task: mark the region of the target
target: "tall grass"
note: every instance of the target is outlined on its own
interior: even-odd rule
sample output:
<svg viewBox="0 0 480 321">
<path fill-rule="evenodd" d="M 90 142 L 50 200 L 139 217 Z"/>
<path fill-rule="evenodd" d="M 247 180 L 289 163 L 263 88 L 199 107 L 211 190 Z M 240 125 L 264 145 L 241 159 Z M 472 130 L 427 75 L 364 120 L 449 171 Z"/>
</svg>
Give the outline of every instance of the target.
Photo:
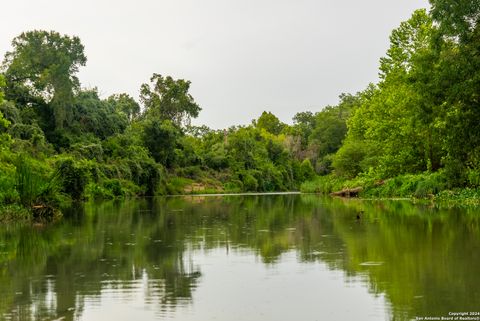
<svg viewBox="0 0 480 321">
<path fill-rule="evenodd" d="M 18 193 L 20 199 L 20 203 L 25 206 L 28 207 L 32 207 L 42 192 L 42 188 L 44 184 L 44 182 L 40 176 L 34 172 L 33 168 L 24 155 L 20 155 L 17 160 L 16 164 L 15 187 Z"/>
<path fill-rule="evenodd" d="M 34 218 L 39 219 L 50 219 L 59 214 L 58 208 L 62 202 L 62 198 L 59 172 L 57 171 L 46 177 L 39 174 L 29 159 L 23 155 L 19 155 L 16 162 L 15 184 L 15 188 L 18 194 L 20 202 L 23 206 L 32 210 Z"/>
<path fill-rule="evenodd" d="M 323 176 L 315 178 L 314 180 L 303 183 L 301 187 L 301 192 L 309 192 L 326 194 L 347 188 L 362 187 L 362 191 L 359 195 L 363 197 L 386 198 L 398 197 L 407 198 L 411 197 L 420 198 L 430 198 L 435 195 L 448 188 L 447 181 L 443 171 L 433 173 L 429 173 L 407 174 L 388 179 L 381 180 L 374 176 L 362 175 L 350 180 L 343 179 L 334 175 Z"/>
</svg>

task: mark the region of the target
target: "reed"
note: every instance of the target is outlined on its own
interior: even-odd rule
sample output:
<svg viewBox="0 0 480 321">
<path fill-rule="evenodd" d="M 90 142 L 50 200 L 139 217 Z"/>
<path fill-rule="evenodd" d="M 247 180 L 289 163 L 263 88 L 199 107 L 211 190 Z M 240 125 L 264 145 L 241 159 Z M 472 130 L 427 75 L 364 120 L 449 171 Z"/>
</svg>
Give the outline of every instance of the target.
<svg viewBox="0 0 480 321">
<path fill-rule="evenodd" d="M 44 183 L 41 177 L 33 171 L 33 166 L 29 163 L 27 158 L 23 155 L 19 155 L 17 159 L 16 166 L 15 185 L 15 189 L 17 190 L 21 204 L 26 207 L 32 207 L 42 191 L 42 186 Z"/>
</svg>

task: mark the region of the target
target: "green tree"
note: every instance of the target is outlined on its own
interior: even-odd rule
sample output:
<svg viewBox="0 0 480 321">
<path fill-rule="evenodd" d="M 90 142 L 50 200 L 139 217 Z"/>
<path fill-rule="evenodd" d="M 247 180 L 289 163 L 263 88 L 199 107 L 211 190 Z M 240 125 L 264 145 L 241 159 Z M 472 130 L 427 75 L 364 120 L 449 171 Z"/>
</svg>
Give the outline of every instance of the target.
<svg viewBox="0 0 480 321">
<path fill-rule="evenodd" d="M 4 98 L 4 92 L 3 92 L 5 85 L 5 79 L 3 75 L 1 73 L 0 75 L 0 103 L 2 103 Z"/>
<path fill-rule="evenodd" d="M 431 12 L 434 19 L 439 23 L 442 33 L 449 36 L 459 37 L 462 41 L 468 41 L 468 39 L 472 34 L 478 28 L 480 20 L 480 2 L 476 0 L 429 0 L 432 7 Z"/>
<path fill-rule="evenodd" d="M 321 159 L 328 155 L 333 154 L 340 148 L 347 132 L 347 125 L 346 123 L 352 112 L 357 108 L 361 101 L 361 94 L 353 95 L 347 94 L 343 94 L 339 96 L 341 102 L 336 106 L 327 106 L 320 112 L 315 115 L 315 125 L 309 138 L 310 144 L 315 146 L 318 154 L 317 157 Z"/>
<path fill-rule="evenodd" d="M 147 117 L 157 117 L 161 120 L 168 120 L 177 126 L 188 125 L 192 117 L 196 119 L 201 109 L 195 102 L 193 98 L 189 93 L 190 81 L 186 81 L 182 79 L 176 80 L 169 76 L 165 77 L 155 73 L 150 80 L 151 84 L 142 84 L 140 91 L 140 98 L 146 109 Z"/>
<path fill-rule="evenodd" d="M 130 95 L 123 93 L 119 94 L 112 95 L 108 97 L 107 102 L 113 106 L 116 111 L 124 113 L 130 121 L 131 121 L 138 117 L 140 113 L 140 106 Z"/>
<path fill-rule="evenodd" d="M 399 27 L 393 30 L 390 36 L 390 46 L 385 57 L 380 59 L 380 75 L 383 80 L 389 75 L 398 74 L 402 75 L 410 71 L 414 62 L 415 56 L 419 54 L 422 50 L 428 50 L 431 43 L 433 22 L 425 9 L 421 9 L 415 11 L 409 20 L 401 23 Z"/>
<path fill-rule="evenodd" d="M 62 129 L 70 114 L 74 91 L 79 88 L 79 81 L 76 75 L 80 66 L 84 66 L 87 58 L 84 54 L 84 48 L 78 37 L 71 37 L 54 32 L 36 30 L 23 33 L 12 41 L 13 51 L 7 52 L 3 65 L 7 82 L 7 90 L 8 98 L 19 102 L 21 106 L 26 106 L 33 101 L 47 104 L 53 113 L 56 127 Z"/>
<path fill-rule="evenodd" d="M 100 99 L 96 88 L 92 89 L 82 90 L 76 95 L 73 107 L 73 115 L 70 129 L 76 134 L 82 135 L 83 134 L 90 133 L 103 140 L 112 135 L 122 133 L 126 128 L 128 124 L 127 115 L 113 105 L 109 99 L 105 100 Z"/>
<path fill-rule="evenodd" d="M 431 103 L 431 96 L 424 93 L 431 92 L 433 68 L 423 66 L 433 63 L 431 44 L 434 32 L 432 21 L 425 10 L 416 10 L 408 21 L 402 22 L 398 29 L 393 30 L 390 38 L 391 44 L 386 57 L 381 59 L 381 82 L 376 86 L 370 86 L 363 94 L 360 106 L 348 121 L 348 134 L 345 143 L 333 163 L 338 172 L 343 172 L 350 177 L 372 166 L 382 175 L 389 177 L 404 173 L 438 169 L 440 162 L 440 140 L 437 129 L 434 124 L 437 116 Z M 421 85 L 426 81 L 429 85 Z M 368 160 L 366 166 L 364 159 Z"/>
<path fill-rule="evenodd" d="M 154 118 L 143 121 L 142 142 L 150 152 L 153 158 L 159 163 L 169 168 L 173 167 L 175 164 L 175 149 L 178 144 L 178 139 L 181 133 L 177 127 L 169 120 L 161 120 Z"/>
<path fill-rule="evenodd" d="M 471 1 L 432 0 L 432 16 L 439 26 L 440 37 L 436 38 L 434 44 L 438 54 L 434 77 L 429 77 L 430 88 L 436 89 L 432 95 L 437 103 L 440 114 L 435 123 L 437 127 L 441 129 L 443 134 L 442 146 L 445 154 L 442 160 L 451 184 L 461 186 L 465 184 L 467 180 L 468 172 L 477 171 L 480 167 L 480 126 L 478 120 L 480 116 L 480 107 L 478 96 L 480 85 L 480 3 L 476 1 Z"/>
<path fill-rule="evenodd" d="M 304 112 L 299 112 L 293 117 L 294 129 L 301 138 L 301 144 L 303 148 L 307 148 L 309 138 L 313 131 L 315 127 L 315 115 L 309 111 Z"/>
<path fill-rule="evenodd" d="M 309 159 L 305 159 L 301 164 L 300 166 L 300 170 L 302 178 L 302 182 L 304 180 L 310 180 L 314 178 L 315 176 L 315 172 L 313 167 Z"/>
<path fill-rule="evenodd" d="M 7 119 L 5 119 L 3 114 L 1 110 L 0 111 L 0 152 L 4 147 L 8 147 L 11 141 L 11 140 L 9 135 L 5 133 L 9 127 L 10 123 Z M 4 103 L 3 96 L 4 98 L 3 88 L 5 85 L 5 81 L 3 75 L 0 74 L 0 104 Z"/>
<path fill-rule="evenodd" d="M 270 112 L 263 111 L 263 112 L 256 122 L 256 126 L 257 128 L 261 128 L 272 134 L 277 135 L 279 135 L 282 131 L 286 125 L 279 120 L 275 115 Z"/>
</svg>

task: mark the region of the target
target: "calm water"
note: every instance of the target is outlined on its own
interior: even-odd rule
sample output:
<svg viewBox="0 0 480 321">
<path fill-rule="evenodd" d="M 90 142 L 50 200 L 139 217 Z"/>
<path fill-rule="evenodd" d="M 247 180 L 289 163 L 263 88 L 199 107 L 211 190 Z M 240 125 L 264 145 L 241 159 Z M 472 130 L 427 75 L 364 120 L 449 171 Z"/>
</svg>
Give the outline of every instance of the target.
<svg viewBox="0 0 480 321">
<path fill-rule="evenodd" d="M 116 203 L 89 204 L 77 209 L 61 222 L 48 227 L 0 227 L 0 320 L 250 320 L 408 320 L 426 316 L 435 317 L 448 316 L 449 312 L 480 312 L 480 213 L 473 210 L 440 210 L 416 206 L 406 202 L 365 202 L 323 198 L 313 195 L 245 196 L 164 198 Z M 364 211 L 360 220 L 355 217 L 360 211 Z"/>
</svg>

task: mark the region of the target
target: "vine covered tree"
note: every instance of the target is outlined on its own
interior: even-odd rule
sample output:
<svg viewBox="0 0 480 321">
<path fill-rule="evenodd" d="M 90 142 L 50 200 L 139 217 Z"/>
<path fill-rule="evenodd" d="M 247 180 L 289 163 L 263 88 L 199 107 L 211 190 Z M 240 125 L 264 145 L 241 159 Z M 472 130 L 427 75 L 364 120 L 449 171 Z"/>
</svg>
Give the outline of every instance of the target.
<svg viewBox="0 0 480 321">
<path fill-rule="evenodd" d="M 115 94 L 108 97 L 107 102 L 111 104 L 115 109 L 117 111 L 125 114 L 130 121 L 131 121 L 138 117 L 141 111 L 140 106 L 132 97 L 127 94 L 123 93 L 121 94 Z"/>
<path fill-rule="evenodd" d="M 59 34 L 58 32 L 36 30 L 23 33 L 12 41 L 13 50 L 6 53 L 3 65 L 7 82 L 7 99 L 13 100 L 20 106 L 27 107 L 33 105 L 47 105 L 54 116 L 56 128 L 62 128 L 70 115 L 74 93 L 80 86 L 79 81 L 76 75 L 80 66 L 84 66 L 87 60 L 84 51 L 84 47 L 81 43 L 79 38 Z"/>
<path fill-rule="evenodd" d="M 155 73 L 150 80 L 151 84 L 142 84 L 140 91 L 140 98 L 145 107 L 147 117 L 155 117 L 161 120 L 169 120 L 179 127 L 189 124 L 192 117 L 196 119 L 201 109 L 189 93 L 190 81 L 186 81 L 182 79 L 176 80 L 169 76 L 164 77 Z"/>
<path fill-rule="evenodd" d="M 479 28 L 480 18 L 480 2 L 476 0 L 430 0 L 432 8 L 431 12 L 434 19 L 439 23 L 442 33 L 459 38 L 465 41 Z"/>
</svg>

